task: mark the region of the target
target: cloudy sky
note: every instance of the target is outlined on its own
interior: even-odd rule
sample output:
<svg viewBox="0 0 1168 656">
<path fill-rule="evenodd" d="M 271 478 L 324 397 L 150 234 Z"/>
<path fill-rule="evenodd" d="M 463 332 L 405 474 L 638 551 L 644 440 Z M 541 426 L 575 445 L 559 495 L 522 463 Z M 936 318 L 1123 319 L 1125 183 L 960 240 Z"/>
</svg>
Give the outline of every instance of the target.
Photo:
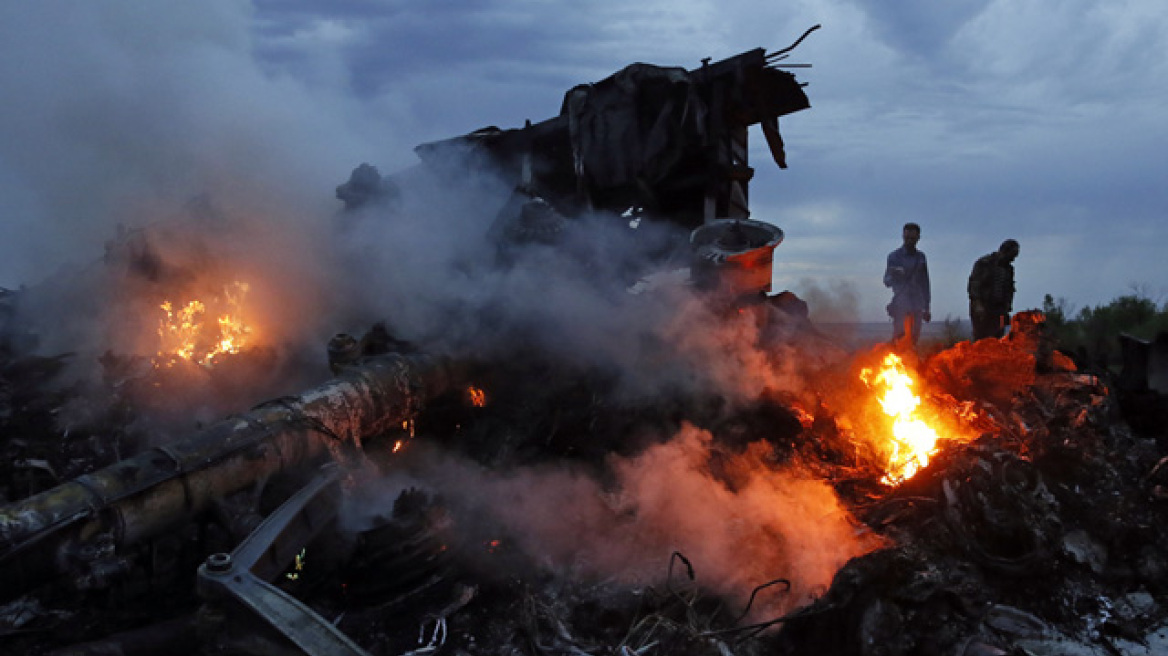
<svg viewBox="0 0 1168 656">
<path fill-rule="evenodd" d="M 754 218 L 780 225 L 787 237 L 776 253 L 776 290 L 790 289 L 850 311 L 854 318 L 880 322 L 889 295 L 880 283 L 885 255 L 897 246 L 903 222 L 920 222 L 933 276 L 935 317 L 965 316 L 964 282 L 973 261 L 1009 236 L 1021 241 L 1016 309 L 1038 306 L 1047 292 L 1075 307 L 1103 303 L 1136 287 L 1160 302 L 1168 296 L 1168 186 L 1163 182 L 1168 164 L 1168 5 L 1158 0 L 968 0 L 874 3 L 851 0 L 713 2 L 702 0 L 553 2 L 549 0 L 205 0 L 201 2 L 5 2 L 0 11 L 0 287 L 31 284 L 59 268 L 98 260 L 117 223 L 143 224 L 205 193 L 237 208 L 286 212 L 290 225 L 326 223 L 339 206 L 332 193 L 356 165 L 367 161 L 387 173 L 414 164 L 413 145 L 488 126 L 513 127 L 557 115 L 564 92 L 576 84 L 600 80 L 633 61 L 695 68 L 703 57 L 724 58 L 755 47 L 784 48 L 812 25 L 822 24 L 787 60 L 813 66 L 795 70 L 813 107 L 781 120 L 790 168 L 782 172 L 770 162 L 760 133 L 752 136 Z"/>
</svg>

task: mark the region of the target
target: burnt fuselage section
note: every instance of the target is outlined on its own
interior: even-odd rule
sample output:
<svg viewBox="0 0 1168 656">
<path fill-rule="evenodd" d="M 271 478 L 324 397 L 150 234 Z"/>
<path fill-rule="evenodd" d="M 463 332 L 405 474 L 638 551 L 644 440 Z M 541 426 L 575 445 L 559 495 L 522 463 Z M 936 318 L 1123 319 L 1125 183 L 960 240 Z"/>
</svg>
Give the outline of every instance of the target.
<svg viewBox="0 0 1168 656">
<path fill-rule="evenodd" d="M 777 118 L 811 107 L 801 83 L 778 63 L 790 48 L 769 54 L 759 48 L 716 62 L 705 61 L 695 70 L 635 63 L 598 82 L 578 85 L 565 94 L 559 116 L 514 129 L 486 127 L 465 135 L 419 145 L 414 150 L 425 165 L 457 181 L 469 169 L 491 170 L 530 196 L 542 198 L 568 217 L 589 211 L 641 214 L 692 229 L 710 220 L 749 217 L 749 182 L 755 173 L 748 160 L 748 127 L 760 124 L 776 165 L 787 168 Z M 349 210 L 395 194 L 394 175 L 381 178 L 373 167 L 363 163 L 336 192 Z"/>
</svg>

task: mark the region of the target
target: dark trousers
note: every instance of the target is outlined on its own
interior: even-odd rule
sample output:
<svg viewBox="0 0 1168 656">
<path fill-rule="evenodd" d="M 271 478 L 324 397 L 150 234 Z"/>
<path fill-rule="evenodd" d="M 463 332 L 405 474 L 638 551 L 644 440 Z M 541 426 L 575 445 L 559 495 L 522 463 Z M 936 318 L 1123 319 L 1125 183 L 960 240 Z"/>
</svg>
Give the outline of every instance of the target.
<svg viewBox="0 0 1168 656">
<path fill-rule="evenodd" d="M 975 312 L 971 311 L 972 337 L 972 341 L 977 341 L 986 337 L 1001 338 L 1005 332 L 1005 327 L 1008 322 L 1009 318 L 1006 313 L 990 311 L 980 312 Z"/>
<path fill-rule="evenodd" d="M 914 345 L 918 344 L 922 322 L 922 312 L 908 312 L 893 317 L 894 328 L 893 341 L 899 341 L 907 334 L 911 335 L 911 340 Z"/>
</svg>

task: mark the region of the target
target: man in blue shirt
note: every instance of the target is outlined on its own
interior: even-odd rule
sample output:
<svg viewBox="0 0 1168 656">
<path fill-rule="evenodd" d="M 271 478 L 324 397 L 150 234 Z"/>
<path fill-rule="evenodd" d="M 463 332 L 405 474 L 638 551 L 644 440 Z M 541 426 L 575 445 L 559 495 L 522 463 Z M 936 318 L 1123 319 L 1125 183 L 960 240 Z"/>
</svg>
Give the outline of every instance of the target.
<svg viewBox="0 0 1168 656">
<path fill-rule="evenodd" d="M 926 256 L 916 247 L 920 237 L 920 226 L 915 223 L 906 223 L 902 229 L 903 245 L 889 254 L 883 280 L 885 286 L 893 289 L 893 298 L 886 308 L 894 323 L 893 341 L 899 341 L 908 335 L 913 345 L 917 344 L 922 323 L 931 321 L 930 305 L 931 297 Z"/>
</svg>

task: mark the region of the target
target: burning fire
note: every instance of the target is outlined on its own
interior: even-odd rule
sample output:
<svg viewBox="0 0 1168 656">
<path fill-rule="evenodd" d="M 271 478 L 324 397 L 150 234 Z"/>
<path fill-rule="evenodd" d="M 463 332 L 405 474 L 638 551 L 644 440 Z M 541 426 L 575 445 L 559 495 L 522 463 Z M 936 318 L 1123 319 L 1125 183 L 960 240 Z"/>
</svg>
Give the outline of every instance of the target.
<svg viewBox="0 0 1168 656">
<path fill-rule="evenodd" d="M 217 299 L 216 306 L 224 310 L 217 318 L 217 334 L 207 335 L 205 316 L 207 312 L 206 304 L 195 299 L 178 309 L 167 299 L 159 306 L 164 314 L 159 324 L 158 332 L 161 343 L 155 365 L 165 364 L 170 367 L 178 358 L 207 366 L 214 364 L 218 356 L 237 353 L 247 345 L 252 329 L 243 320 L 243 300 L 249 288 L 248 284 L 237 281 L 224 288 L 223 299 Z"/>
<path fill-rule="evenodd" d="M 881 482 L 887 485 L 897 485 L 912 477 L 922 468 L 928 465 L 929 457 L 937 452 L 936 444 L 939 438 L 937 432 L 915 414 L 921 403 L 920 397 L 913 392 L 914 381 L 897 355 L 890 353 L 884 358 L 881 369 L 874 374 L 872 369 L 864 368 L 860 374 L 861 380 L 871 388 L 881 387 L 883 394 L 879 401 L 885 414 L 893 418 L 891 449 L 885 468 L 886 473 Z"/>
<path fill-rule="evenodd" d="M 486 403 L 486 397 L 485 390 L 472 386 L 467 389 L 468 396 L 471 403 L 474 407 L 485 407 Z"/>
</svg>

